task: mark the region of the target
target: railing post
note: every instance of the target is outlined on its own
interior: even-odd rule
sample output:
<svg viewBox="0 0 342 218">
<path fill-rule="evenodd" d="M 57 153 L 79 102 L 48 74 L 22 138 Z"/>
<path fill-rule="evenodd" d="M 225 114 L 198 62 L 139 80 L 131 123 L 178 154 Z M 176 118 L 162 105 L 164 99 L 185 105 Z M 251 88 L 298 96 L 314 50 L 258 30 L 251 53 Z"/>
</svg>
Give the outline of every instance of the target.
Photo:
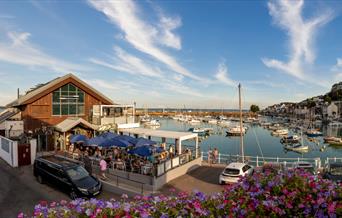
<svg viewBox="0 0 342 218">
<path fill-rule="evenodd" d="M 203 151 L 201 151 L 201 160 L 203 163 Z"/>
<path fill-rule="evenodd" d="M 286 168 L 287 163 L 288 162 L 284 161 L 284 168 Z"/>
<path fill-rule="evenodd" d="M 336 162 L 336 156 L 334 159 L 334 162 Z"/>
<path fill-rule="evenodd" d="M 119 187 L 119 177 L 117 175 L 117 187 Z"/>
<path fill-rule="evenodd" d="M 259 167 L 258 156 L 256 158 L 256 166 Z"/>
<path fill-rule="evenodd" d="M 277 157 L 277 164 L 279 161 L 279 157 Z"/>
<path fill-rule="evenodd" d="M 220 165 L 221 161 L 221 153 L 219 153 L 218 162 Z"/>
</svg>

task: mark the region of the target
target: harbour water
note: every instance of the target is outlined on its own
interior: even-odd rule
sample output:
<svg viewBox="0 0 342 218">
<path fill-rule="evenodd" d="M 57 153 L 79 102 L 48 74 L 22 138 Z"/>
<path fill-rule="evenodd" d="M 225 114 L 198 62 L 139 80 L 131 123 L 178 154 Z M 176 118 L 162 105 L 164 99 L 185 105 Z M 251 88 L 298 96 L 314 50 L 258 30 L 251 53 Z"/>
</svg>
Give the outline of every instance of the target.
<svg viewBox="0 0 342 218">
<path fill-rule="evenodd" d="M 271 131 L 258 125 L 249 125 L 249 129 L 244 137 L 244 141 L 245 155 L 252 156 L 276 157 L 283 158 L 283 157 L 290 158 L 296 158 L 300 157 L 309 158 L 315 158 L 319 157 L 323 160 L 329 157 L 342 157 L 342 146 L 332 146 L 326 145 L 326 148 L 321 152 L 320 147 L 324 144 L 321 137 L 318 144 L 310 141 L 304 136 L 304 144 L 308 144 L 310 148 L 308 152 L 302 154 L 285 150 L 280 142 L 280 137 L 271 136 Z M 215 147 L 223 154 L 230 154 L 234 155 L 239 154 L 240 148 L 240 141 L 239 137 L 226 137 L 226 128 L 223 128 L 217 125 L 211 125 L 206 123 L 202 123 L 194 127 L 208 127 L 213 128 L 213 133 L 205 138 L 201 139 L 200 145 L 201 151 L 205 152 Z M 184 122 L 180 122 L 172 119 L 160 119 L 161 126 L 159 129 L 163 130 L 184 131 L 188 131 L 188 129 L 194 126 Z M 332 132 L 338 135 L 341 133 L 341 129 L 330 129 L 323 128 L 324 132 Z M 194 141 L 186 141 L 182 144 L 189 145 L 193 145 Z M 167 141 L 171 144 L 175 142 Z"/>
</svg>

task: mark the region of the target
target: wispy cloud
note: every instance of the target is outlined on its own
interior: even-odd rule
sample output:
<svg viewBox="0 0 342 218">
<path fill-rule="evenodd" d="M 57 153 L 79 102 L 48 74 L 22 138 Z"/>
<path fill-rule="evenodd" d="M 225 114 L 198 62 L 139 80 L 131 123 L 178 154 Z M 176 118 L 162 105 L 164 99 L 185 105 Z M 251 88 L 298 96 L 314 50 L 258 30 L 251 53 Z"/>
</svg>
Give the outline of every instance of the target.
<svg viewBox="0 0 342 218">
<path fill-rule="evenodd" d="M 15 19 L 15 16 L 6 14 L 0 14 L 0 19 Z"/>
<path fill-rule="evenodd" d="M 218 65 L 217 70 L 215 76 L 215 77 L 218 81 L 219 82 L 223 83 L 230 86 L 234 86 L 237 85 L 237 82 L 236 82 L 230 78 L 229 79 L 228 70 L 226 65 L 222 60 Z"/>
<path fill-rule="evenodd" d="M 111 69 L 116 71 L 125 72 L 131 74 L 138 74 L 146 76 L 156 77 L 160 77 L 162 76 L 162 72 L 156 67 L 150 65 L 146 63 L 141 59 L 133 55 L 128 53 L 116 45 L 114 48 L 114 61 L 110 62 L 103 61 L 99 59 L 95 58 L 93 58 L 89 59 L 89 61 L 95 64 L 103 66 Z"/>
<path fill-rule="evenodd" d="M 159 47 L 160 43 L 168 47 L 179 49 L 181 48 L 181 42 L 180 37 L 175 35 L 172 31 L 181 25 L 181 22 L 179 18 L 174 19 L 170 17 L 163 16 L 160 22 L 156 24 L 150 23 L 146 21 L 147 19 L 142 15 L 140 10 L 134 1 L 129 0 L 123 1 L 101 1 L 89 0 L 91 6 L 106 15 L 106 16 L 111 22 L 122 30 L 124 37 L 124 39 L 139 51 L 149 55 L 160 62 L 164 64 L 173 71 L 196 80 L 202 80 L 201 78 L 192 73 L 180 64 L 178 62 L 175 58 Z"/>
<path fill-rule="evenodd" d="M 8 39 L 6 42 L 2 41 L 0 43 L 0 61 L 2 61 L 14 64 L 22 65 L 30 67 L 42 67 L 60 73 L 69 73 L 75 71 L 81 71 L 85 69 L 84 67 L 65 61 L 59 59 L 54 57 L 47 54 L 41 50 L 35 45 L 29 42 L 28 38 L 32 35 L 27 32 L 20 32 L 22 33 L 14 32 L 7 32 Z"/>
<path fill-rule="evenodd" d="M 273 17 L 274 23 L 286 32 L 289 38 L 289 58 L 288 62 L 285 62 L 274 59 L 263 58 L 262 61 L 268 67 L 276 69 L 302 80 L 307 79 L 306 75 L 307 66 L 312 64 L 315 59 L 314 44 L 314 40 L 319 28 L 330 21 L 332 19 L 333 15 L 331 10 L 327 10 L 323 11 L 318 15 L 309 19 L 304 19 L 303 14 L 304 1 L 302 0 L 294 1 L 281 0 L 277 1 L 272 1 L 268 3 L 269 13 Z"/>
</svg>

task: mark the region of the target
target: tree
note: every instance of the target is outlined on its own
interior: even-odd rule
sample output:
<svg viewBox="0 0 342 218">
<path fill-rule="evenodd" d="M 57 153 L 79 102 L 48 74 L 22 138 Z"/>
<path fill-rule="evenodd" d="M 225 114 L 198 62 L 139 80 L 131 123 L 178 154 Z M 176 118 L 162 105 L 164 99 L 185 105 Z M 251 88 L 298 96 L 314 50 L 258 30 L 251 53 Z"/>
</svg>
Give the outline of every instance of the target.
<svg viewBox="0 0 342 218">
<path fill-rule="evenodd" d="M 258 112 L 259 110 L 260 112 L 259 106 L 252 104 L 250 107 L 250 111 L 254 113 Z"/>
<path fill-rule="evenodd" d="M 328 104 L 331 104 L 332 99 L 331 98 L 329 95 L 326 95 L 324 98 L 324 102 L 328 102 Z"/>
</svg>

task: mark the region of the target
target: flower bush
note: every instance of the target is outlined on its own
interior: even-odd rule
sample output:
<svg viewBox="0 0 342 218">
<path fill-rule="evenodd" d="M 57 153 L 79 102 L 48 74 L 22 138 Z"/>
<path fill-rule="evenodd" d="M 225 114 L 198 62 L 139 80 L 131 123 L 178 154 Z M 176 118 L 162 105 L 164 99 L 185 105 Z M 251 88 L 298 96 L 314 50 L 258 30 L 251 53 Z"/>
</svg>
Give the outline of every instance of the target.
<svg viewBox="0 0 342 218">
<path fill-rule="evenodd" d="M 108 201 L 93 199 L 88 200 L 80 199 L 74 200 L 69 202 L 65 201 L 48 203 L 49 202 L 42 202 L 35 206 L 32 217 L 43 218 L 66 217 L 64 218 L 79 217 L 105 218 L 114 217 L 227 217 L 342 217 L 342 190 L 340 185 L 333 184 L 332 182 L 309 174 L 303 171 L 292 171 L 284 173 L 280 173 L 271 170 L 267 170 L 262 172 L 257 172 L 251 177 L 242 178 L 240 183 L 225 186 L 225 191 L 211 195 L 207 195 L 198 191 L 191 193 L 181 192 L 172 194 L 167 196 L 163 195 L 153 196 L 137 196 L 132 200 L 128 200 L 127 195 L 123 195 L 121 199 L 112 199 Z M 21 213 L 18 218 L 30 217 Z"/>
</svg>

